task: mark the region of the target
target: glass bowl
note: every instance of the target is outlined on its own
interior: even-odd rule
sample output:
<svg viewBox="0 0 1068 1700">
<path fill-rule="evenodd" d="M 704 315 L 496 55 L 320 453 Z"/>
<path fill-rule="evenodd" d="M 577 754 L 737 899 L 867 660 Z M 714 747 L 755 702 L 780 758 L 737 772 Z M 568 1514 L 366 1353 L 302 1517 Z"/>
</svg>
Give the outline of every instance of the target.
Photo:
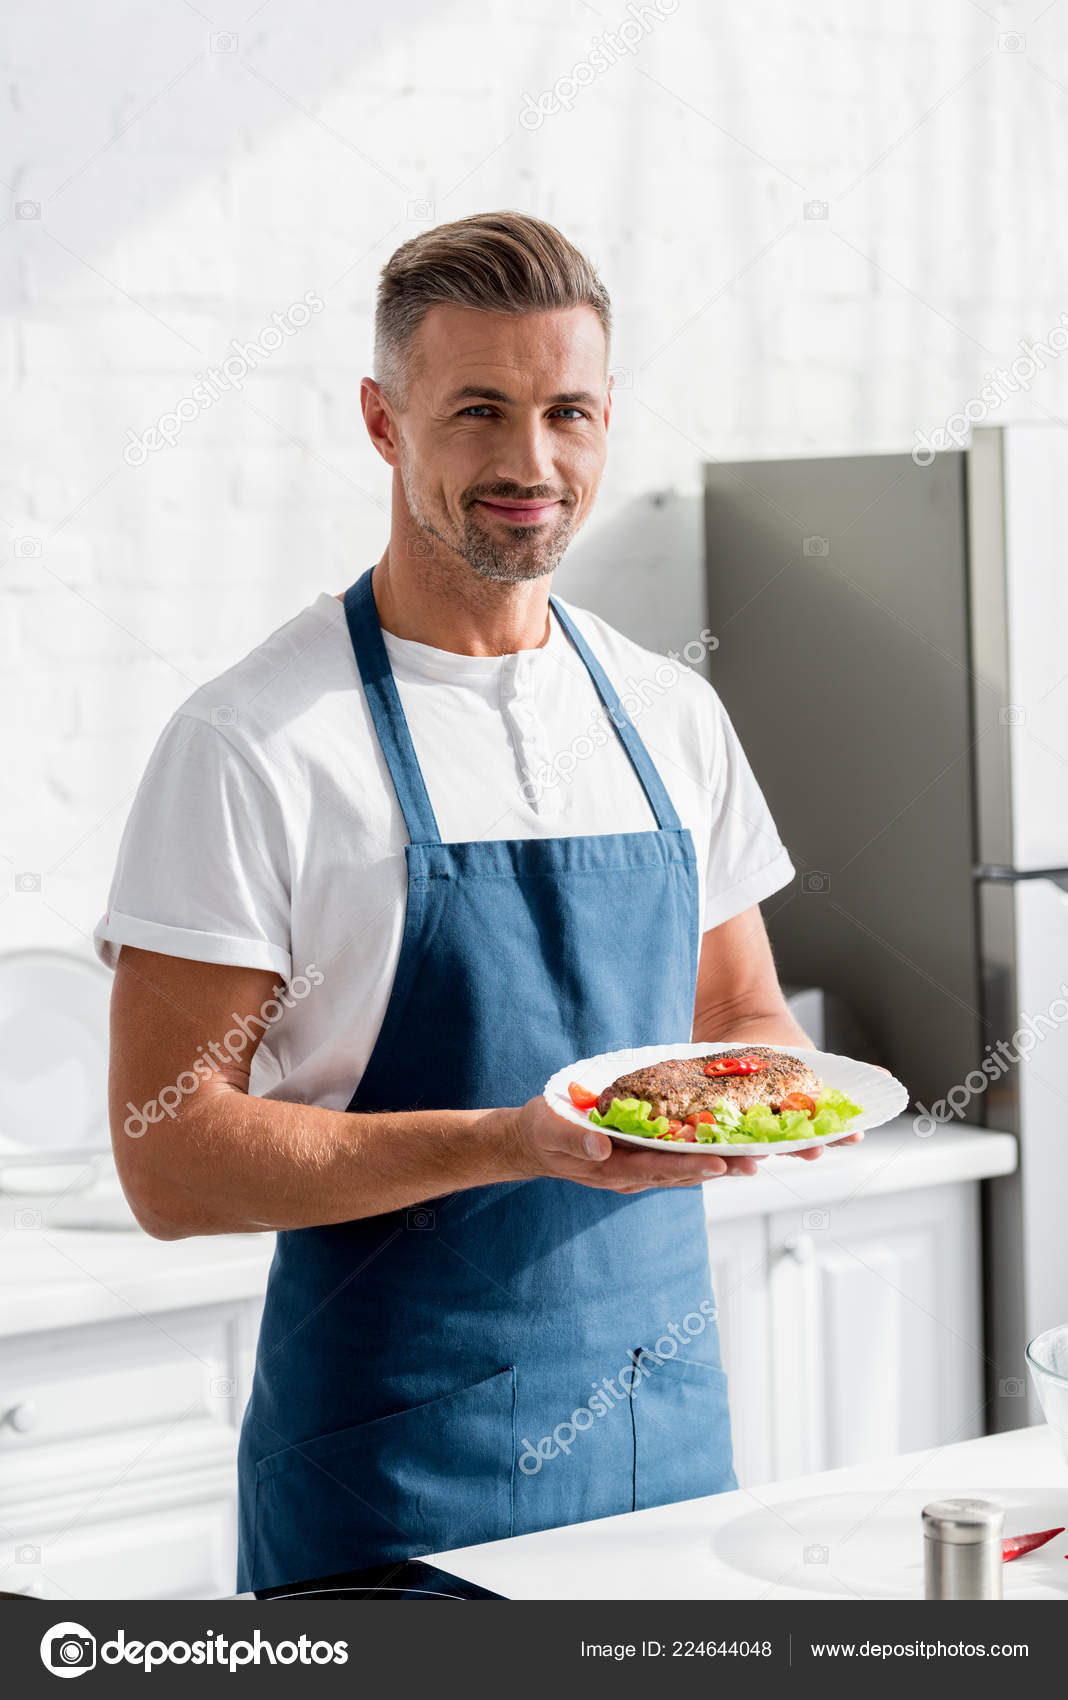
<svg viewBox="0 0 1068 1700">
<path fill-rule="evenodd" d="M 1046 1421 L 1058 1436 L 1063 1451 L 1068 1461 L 1068 1324 L 1057 1326 L 1045 1331 L 1029 1343 L 1026 1350 L 1026 1361 Z"/>
</svg>

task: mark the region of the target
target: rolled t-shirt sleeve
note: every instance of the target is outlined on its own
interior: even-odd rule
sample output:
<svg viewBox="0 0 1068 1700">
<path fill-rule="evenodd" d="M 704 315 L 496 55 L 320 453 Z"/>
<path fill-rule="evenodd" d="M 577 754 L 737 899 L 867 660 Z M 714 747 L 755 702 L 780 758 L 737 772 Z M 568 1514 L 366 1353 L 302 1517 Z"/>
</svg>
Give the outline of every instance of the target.
<svg viewBox="0 0 1068 1700">
<path fill-rule="evenodd" d="M 140 784 L 124 831 L 106 913 L 93 934 L 101 961 L 114 968 L 122 944 L 198 961 L 268 969 L 288 978 L 291 973 L 289 860 L 283 820 L 277 797 L 222 727 L 179 710 L 162 733 Z"/>
<path fill-rule="evenodd" d="M 702 921 L 703 932 L 723 923 L 787 885 L 796 873 L 739 739 L 718 696 L 710 689 L 706 729 L 711 742 L 710 757 L 712 816 Z"/>
</svg>

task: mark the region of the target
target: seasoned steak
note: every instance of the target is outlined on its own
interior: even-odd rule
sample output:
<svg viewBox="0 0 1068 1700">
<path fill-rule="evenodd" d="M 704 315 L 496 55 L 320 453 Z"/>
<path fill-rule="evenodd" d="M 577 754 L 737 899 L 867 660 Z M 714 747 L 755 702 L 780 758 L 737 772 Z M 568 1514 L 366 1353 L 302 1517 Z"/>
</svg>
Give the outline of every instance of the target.
<svg viewBox="0 0 1068 1700">
<path fill-rule="evenodd" d="M 770 1047 L 755 1045 L 735 1047 L 701 1056 L 668 1060 L 642 1068 L 618 1078 L 599 1095 L 597 1107 L 601 1115 L 607 1112 L 614 1098 L 648 1100 L 652 1115 L 681 1120 L 700 1109 L 713 1109 L 718 1101 L 729 1097 L 742 1112 L 756 1104 L 766 1104 L 777 1111 L 783 1096 L 798 1090 L 817 1099 L 824 1086 L 804 1062 Z M 731 1058 L 746 1056 L 767 1058 L 767 1066 L 751 1074 L 705 1076 L 703 1067 L 715 1058 Z"/>
</svg>

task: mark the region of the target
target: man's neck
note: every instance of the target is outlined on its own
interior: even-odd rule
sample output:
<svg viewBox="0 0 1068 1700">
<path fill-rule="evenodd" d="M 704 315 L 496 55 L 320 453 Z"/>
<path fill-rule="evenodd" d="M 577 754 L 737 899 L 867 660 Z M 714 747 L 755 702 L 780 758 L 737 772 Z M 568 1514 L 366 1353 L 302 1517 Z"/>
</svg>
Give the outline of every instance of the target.
<svg viewBox="0 0 1068 1700">
<path fill-rule="evenodd" d="M 477 656 L 498 656 L 541 647 L 549 637 L 548 602 L 552 576 L 515 583 L 502 583 L 484 579 L 465 561 L 438 545 L 435 556 L 398 556 L 392 540 L 374 570 L 372 582 L 380 623 L 391 634 L 455 653 Z"/>
</svg>

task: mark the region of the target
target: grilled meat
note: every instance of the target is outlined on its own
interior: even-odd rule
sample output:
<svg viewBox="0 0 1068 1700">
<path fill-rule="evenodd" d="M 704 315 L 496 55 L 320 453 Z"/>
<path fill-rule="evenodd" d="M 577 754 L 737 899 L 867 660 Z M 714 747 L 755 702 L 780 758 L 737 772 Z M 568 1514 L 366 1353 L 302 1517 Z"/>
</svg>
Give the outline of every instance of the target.
<svg viewBox="0 0 1068 1700">
<path fill-rule="evenodd" d="M 664 1115 L 680 1121 L 698 1110 L 713 1109 L 718 1102 L 729 1097 L 742 1112 L 756 1104 L 766 1104 L 776 1111 L 783 1097 L 797 1090 L 817 1099 L 824 1087 L 809 1067 L 800 1060 L 767 1046 L 737 1046 L 703 1056 L 668 1060 L 642 1068 L 618 1078 L 600 1094 L 597 1107 L 602 1115 L 608 1111 L 614 1098 L 635 1098 L 650 1102 L 652 1116 Z M 703 1067 L 714 1058 L 734 1057 L 755 1056 L 767 1059 L 767 1066 L 751 1074 L 706 1076 Z"/>
</svg>

